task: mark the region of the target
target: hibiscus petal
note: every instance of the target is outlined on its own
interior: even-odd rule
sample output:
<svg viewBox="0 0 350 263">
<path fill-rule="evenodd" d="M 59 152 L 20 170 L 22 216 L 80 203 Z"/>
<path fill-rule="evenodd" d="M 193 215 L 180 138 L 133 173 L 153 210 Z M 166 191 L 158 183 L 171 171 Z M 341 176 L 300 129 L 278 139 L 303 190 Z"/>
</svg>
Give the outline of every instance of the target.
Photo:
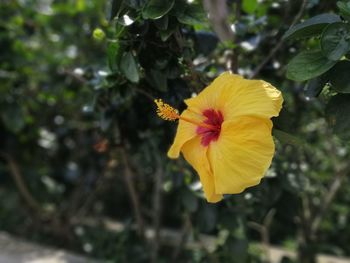
<svg viewBox="0 0 350 263">
<path fill-rule="evenodd" d="M 184 101 L 191 108 L 197 109 L 198 112 L 202 112 L 209 108 L 222 111 L 225 120 L 232 120 L 239 116 L 254 116 L 262 118 L 270 118 L 274 116 L 278 116 L 282 106 L 283 100 L 281 92 L 270 84 L 262 80 L 247 80 L 238 75 L 227 72 L 225 72 L 215 79 L 212 84 L 211 84 L 195 97 Z"/>
<path fill-rule="evenodd" d="M 197 135 L 196 130 L 197 126 L 193 124 L 182 120 L 179 120 L 179 122 L 175 138 L 173 143 L 168 152 L 168 157 L 174 159 L 179 157 L 180 151 L 182 147 L 185 143 L 193 138 Z M 181 116 L 199 121 L 202 120 L 201 117 L 194 113 L 188 110 L 185 110 L 181 115 Z"/>
<path fill-rule="evenodd" d="M 208 202 L 214 203 L 220 201 L 223 195 L 215 193 L 215 184 L 213 175 L 207 157 L 207 151 L 208 147 L 205 147 L 201 144 L 199 136 L 185 143 L 182 148 L 182 152 L 185 158 L 192 166 L 196 170 L 199 175 L 203 188 L 205 196 Z"/>
<path fill-rule="evenodd" d="M 214 174 L 216 191 L 217 194 L 234 194 L 242 192 L 245 188 L 259 184 L 260 180 L 264 175 L 271 163 L 274 152 L 274 142 L 271 134 L 272 124 L 271 120 L 262 119 L 251 117 L 241 117 L 233 121 L 225 121 L 222 125 L 220 136 L 218 140 L 210 144 L 208 152 L 209 160 Z"/>
</svg>

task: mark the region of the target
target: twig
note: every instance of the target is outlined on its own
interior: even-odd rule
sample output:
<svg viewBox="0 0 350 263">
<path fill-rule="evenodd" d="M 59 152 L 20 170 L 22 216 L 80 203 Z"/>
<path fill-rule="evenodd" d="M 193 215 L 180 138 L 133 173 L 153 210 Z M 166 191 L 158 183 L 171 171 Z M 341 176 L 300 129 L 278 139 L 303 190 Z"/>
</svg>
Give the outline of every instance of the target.
<svg viewBox="0 0 350 263">
<path fill-rule="evenodd" d="M 235 73 L 237 73 L 238 69 L 238 53 L 236 48 L 236 51 L 231 49 L 230 54 L 228 57 L 226 68 L 231 71 Z M 236 0 L 235 13 L 235 20 L 238 22 L 240 20 L 241 14 L 241 9 L 242 1 L 240 0 Z M 238 44 L 239 40 L 237 36 L 238 35 L 233 35 L 233 42 L 235 46 L 235 48 Z"/>
<path fill-rule="evenodd" d="M 201 78 L 201 76 L 196 70 L 192 60 L 190 59 L 186 59 L 185 57 L 184 62 L 184 64 L 187 68 L 189 74 L 188 75 L 188 79 L 193 81 L 193 82 L 197 84 L 198 85 L 193 85 L 193 87 L 194 91 L 198 93 L 201 89 L 197 86 L 201 84 L 205 85 L 208 83 L 203 82 Z M 182 53 L 182 50 L 185 44 L 185 41 L 182 34 L 180 30 L 179 29 L 175 31 L 175 39 L 178 45 L 179 49 Z M 186 80 L 186 76 L 187 74 L 184 75 L 185 80 Z"/>
<path fill-rule="evenodd" d="M 221 42 L 225 42 L 230 41 L 237 45 L 238 41 L 237 36 L 234 34 L 228 21 L 229 13 L 226 0 L 218 0 L 214 1 L 210 0 L 203 0 L 204 6 L 209 15 L 209 19 L 212 25 L 214 30 Z M 234 71 L 232 72 L 237 72 L 238 68 L 238 53 L 233 50 L 226 50 L 225 54 L 226 66 L 227 70 Z M 235 18 L 237 22 L 240 19 L 241 13 L 241 0 L 236 0 L 235 13 Z"/>
<path fill-rule="evenodd" d="M 240 20 L 241 16 L 241 10 L 242 4 L 242 0 L 236 0 L 236 4 L 235 15 L 235 20 L 238 21 Z"/>
<path fill-rule="evenodd" d="M 143 95 L 148 99 L 153 102 L 155 98 L 146 91 L 140 88 L 134 87 L 134 90 L 139 93 Z"/>
<path fill-rule="evenodd" d="M 44 212 L 41 206 L 38 201 L 34 198 L 27 187 L 19 168 L 17 162 L 8 154 L 0 152 L 0 157 L 1 157 L 7 161 L 11 174 L 19 191 L 20 194 L 29 207 L 40 215 L 42 215 Z"/>
<path fill-rule="evenodd" d="M 297 243 L 298 243 L 297 256 L 300 263 L 316 263 L 316 251 L 314 246 L 315 242 L 315 237 L 311 233 L 311 215 L 310 202 L 308 196 L 304 193 L 301 198 L 302 204 L 301 218 L 297 218 L 297 223 L 299 224 L 300 228 L 298 232 L 298 236 Z"/>
<path fill-rule="evenodd" d="M 320 224 L 329 208 L 336 195 L 339 190 L 346 175 L 350 173 L 350 165 L 346 163 L 340 163 L 336 154 L 337 150 L 337 146 L 333 140 L 330 140 L 329 158 L 331 159 L 332 163 L 334 163 L 336 167 L 341 167 L 336 169 L 335 174 L 331 183 L 329 187 L 325 193 L 322 201 L 317 213 L 312 216 L 310 214 L 310 233 L 313 238 L 317 234 Z M 328 129 L 326 134 L 331 138 L 332 134 Z"/>
<path fill-rule="evenodd" d="M 260 233 L 263 247 L 266 258 L 266 262 L 271 262 L 270 245 L 270 237 L 269 232 L 272 221 L 276 211 L 275 209 L 271 209 L 267 214 L 263 220 L 263 224 L 259 224 L 255 222 L 249 222 L 248 225 L 252 228 L 256 230 Z"/>
<path fill-rule="evenodd" d="M 162 194 L 163 174 L 163 170 L 162 163 L 159 156 L 156 156 L 156 162 L 157 166 L 155 174 L 154 183 L 155 187 L 154 185 L 153 207 L 153 225 L 155 230 L 155 234 L 153 242 L 151 257 L 151 261 L 152 263 L 156 263 L 158 260 L 158 255 L 160 240 L 160 231 L 161 221 L 162 199 Z"/>
<path fill-rule="evenodd" d="M 129 193 L 133 208 L 138 228 L 138 234 L 142 237 L 144 237 L 144 221 L 141 212 L 139 198 L 137 193 L 135 187 L 133 180 L 133 175 L 128 158 L 127 153 L 124 146 L 120 147 L 120 151 L 121 155 L 124 165 L 124 179 Z"/>
<path fill-rule="evenodd" d="M 127 224 L 104 217 L 84 217 L 82 218 L 75 218 L 69 223 L 73 226 L 77 225 L 84 226 L 101 229 L 101 228 L 110 233 L 114 233 L 119 234 L 125 231 L 130 228 L 134 229 L 134 225 Z M 183 247 L 188 250 L 194 251 L 198 251 L 199 249 L 203 249 L 209 253 L 208 257 L 211 255 L 212 247 L 216 247 L 217 241 L 217 237 L 212 235 L 199 234 L 199 241 L 197 240 L 188 239 L 184 242 Z M 168 247 L 172 249 L 176 247 L 179 243 L 180 235 L 181 230 L 177 229 L 162 228 L 161 231 L 161 243 Z M 296 258 L 296 254 L 295 251 L 288 250 L 284 248 L 275 246 L 270 246 L 271 254 L 275 256 L 273 259 L 276 261 L 284 256 L 288 257 L 292 259 Z M 320 262 L 326 262 L 339 263 L 350 262 L 348 258 L 333 256 L 321 254 L 318 258 Z M 150 234 L 145 237 L 148 239 L 153 239 L 153 234 L 154 230 L 151 228 L 146 228 L 146 232 Z M 260 245 L 260 243 L 251 242 L 253 244 Z M 184 262 L 179 260 L 175 262 Z M 191 226 L 189 231 L 191 233 Z"/>
<path fill-rule="evenodd" d="M 74 216 L 72 217 L 82 217 L 86 215 L 86 213 L 98 194 L 101 193 L 106 186 L 109 182 L 108 178 L 109 180 L 108 174 L 115 170 L 116 165 L 116 159 L 115 155 L 113 151 L 111 151 L 109 155 L 111 155 L 110 156 L 106 164 L 105 168 L 101 174 L 96 180 L 94 189 L 90 192 L 88 196 L 86 196 L 84 201 L 80 206 L 78 210 L 79 211 L 74 210 Z M 78 192 L 81 189 L 77 189 Z"/>
<path fill-rule="evenodd" d="M 34 197 L 29 190 L 24 180 L 20 170 L 19 166 L 15 160 L 11 155 L 1 152 L 0 151 L 0 156 L 7 161 L 9 168 L 11 174 L 14 180 L 20 194 L 23 199 L 28 206 L 33 212 L 33 219 L 38 219 L 34 221 L 34 225 L 41 228 L 43 227 L 42 223 L 45 222 L 45 227 L 49 227 L 47 229 L 54 234 L 66 238 L 68 242 L 72 240 L 71 232 L 69 230 L 69 225 L 62 223 L 60 215 L 52 211 L 48 211 L 44 210 L 38 201 Z"/>
<path fill-rule="evenodd" d="M 250 78 L 253 78 L 257 76 L 261 70 L 271 59 L 283 45 L 284 44 L 284 40 L 282 36 L 279 41 L 276 45 L 271 51 L 259 65 L 258 65 L 250 76 Z M 303 0 L 302 4 L 299 11 L 295 17 L 293 21 L 290 26 L 290 28 L 294 26 L 300 19 L 302 16 L 304 12 L 308 1 L 307 0 Z"/>
<path fill-rule="evenodd" d="M 231 41 L 235 38 L 233 32 L 230 27 L 227 20 L 228 20 L 229 14 L 226 0 L 218 0 L 214 1 L 210 0 L 204 0 L 203 3 L 206 10 L 209 14 L 209 19 L 211 22 L 214 30 L 218 36 L 218 37 L 222 42 Z"/>
<path fill-rule="evenodd" d="M 350 171 L 350 166 L 346 166 L 343 170 L 337 172 L 322 202 L 320 208 L 318 212 L 313 218 L 311 225 L 311 234 L 312 236 L 316 235 L 320 225 L 324 217 L 330 206 L 330 205 L 341 186 L 342 182 L 345 177 Z"/>
<path fill-rule="evenodd" d="M 185 214 L 184 218 L 184 222 L 180 235 L 179 241 L 174 250 L 172 257 L 172 262 L 174 263 L 178 262 L 178 258 L 181 254 L 182 251 L 185 246 L 191 227 L 191 223 L 190 216 L 187 214 Z"/>
<path fill-rule="evenodd" d="M 64 69 L 66 70 L 63 71 L 63 75 L 64 74 L 71 77 L 72 78 L 76 81 L 80 83 L 81 84 L 86 84 L 88 82 L 87 79 L 86 79 L 81 75 L 76 73 L 69 70 Z"/>
</svg>

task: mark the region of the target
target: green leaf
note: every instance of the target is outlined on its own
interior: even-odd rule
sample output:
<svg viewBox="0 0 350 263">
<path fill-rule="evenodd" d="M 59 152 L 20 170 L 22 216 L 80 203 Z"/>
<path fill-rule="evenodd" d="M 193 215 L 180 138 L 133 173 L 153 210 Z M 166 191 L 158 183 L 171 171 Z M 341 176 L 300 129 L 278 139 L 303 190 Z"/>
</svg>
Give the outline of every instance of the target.
<svg viewBox="0 0 350 263">
<path fill-rule="evenodd" d="M 198 199 L 190 190 L 186 189 L 183 192 L 182 190 L 181 198 L 183 205 L 186 209 L 187 211 L 192 212 L 193 212 L 197 211 L 198 207 Z"/>
<path fill-rule="evenodd" d="M 281 130 L 277 129 L 273 129 L 273 136 L 274 136 L 283 144 L 291 145 L 301 147 L 299 146 L 303 146 L 304 144 L 301 139 L 300 139 L 295 136 Z"/>
<path fill-rule="evenodd" d="M 340 22 L 341 20 L 339 16 L 334 14 L 322 14 L 311 18 L 290 28 L 284 35 L 283 37 L 284 39 L 301 38 L 309 37 L 319 35 L 321 34 L 323 30 L 328 24 L 336 22 Z"/>
<path fill-rule="evenodd" d="M 174 4 L 174 0 L 150 0 L 145 7 L 142 12 L 143 17 L 146 19 L 159 19 L 170 11 Z"/>
<path fill-rule="evenodd" d="M 260 3 L 257 7 L 256 11 L 255 12 L 256 16 L 259 18 L 266 15 L 268 10 L 270 6 L 270 4 L 266 2 L 264 3 Z"/>
<path fill-rule="evenodd" d="M 287 78 L 297 81 L 303 81 L 314 78 L 324 73 L 336 64 L 336 61 L 332 61 L 323 56 L 322 52 L 319 50 L 315 50 L 313 51 L 304 51 L 300 53 L 295 57 L 291 60 L 287 67 Z"/>
<path fill-rule="evenodd" d="M 157 28 L 161 30 L 166 30 L 168 27 L 169 22 L 169 18 L 168 15 L 166 15 L 161 18 L 156 20 L 154 20 L 154 22 Z"/>
<path fill-rule="evenodd" d="M 199 210 L 198 217 L 198 225 L 200 229 L 206 232 L 212 231 L 217 225 L 217 207 L 212 205 L 206 204 Z"/>
<path fill-rule="evenodd" d="M 131 52 L 126 52 L 128 53 L 124 53 L 121 59 L 120 65 L 120 69 L 123 74 L 124 74 L 126 78 L 132 82 L 137 83 L 139 80 L 139 74 L 138 70 L 137 65 L 133 56 Z"/>
<path fill-rule="evenodd" d="M 256 0 L 244 0 L 242 4 L 242 7 L 243 11 L 249 14 L 253 14 L 256 10 L 258 6 L 258 1 Z"/>
<path fill-rule="evenodd" d="M 108 41 L 107 46 L 107 51 L 108 65 L 111 71 L 113 72 L 117 70 L 120 61 L 121 55 L 121 48 L 118 41 L 114 40 L 115 41 Z"/>
<path fill-rule="evenodd" d="M 124 0 L 125 4 L 137 10 L 142 8 L 145 4 L 148 1 L 146 0 Z"/>
<path fill-rule="evenodd" d="M 178 25 L 177 20 L 175 24 L 174 21 L 169 21 L 168 28 L 165 30 L 159 31 L 160 36 L 162 41 L 167 41 L 170 36 L 177 30 L 177 25 Z"/>
<path fill-rule="evenodd" d="M 151 69 L 148 75 L 148 80 L 152 86 L 153 86 L 159 90 L 165 92 L 167 89 L 167 78 L 166 74 L 165 74 L 160 71 L 153 69 Z"/>
<path fill-rule="evenodd" d="M 1 113 L 1 119 L 5 125 L 8 130 L 13 131 L 11 132 L 17 133 L 21 131 L 25 126 L 26 124 L 25 120 L 25 116 L 22 110 L 19 105 L 15 105 L 11 106 Z"/>
<path fill-rule="evenodd" d="M 306 98 L 314 98 L 318 96 L 321 93 L 327 82 L 327 80 L 321 76 L 322 77 L 315 78 L 309 81 L 308 82 L 305 87 L 305 94 Z"/>
<path fill-rule="evenodd" d="M 337 2 L 337 6 L 340 11 L 340 14 L 345 18 L 348 20 L 350 19 L 350 2 Z"/>
<path fill-rule="evenodd" d="M 186 6 L 185 4 L 183 11 L 181 12 L 177 12 L 177 14 L 176 15 L 179 22 L 184 24 L 193 25 L 202 24 L 206 19 L 205 13 L 203 10 L 202 6 L 193 4 L 187 4 Z"/>
<path fill-rule="evenodd" d="M 113 119 L 113 112 L 106 110 L 105 110 L 100 113 L 100 127 L 102 131 L 107 131 L 110 126 L 111 126 Z"/>
<path fill-rule="evenodd" d="M 159 70 L 163 70 L 166 69 L 167 66 L 169 62 L 169 58 L 165 57 L 161 58 L 160 58 L 155 61 L 154 66 L 155 68 Z"/>
<path fill-rule="evenodd" d="M 329 80 L 331 84 L 332 89 L 340 93 L 350 93 L 350 73 L 349 75 L 350 69 L 350 61 L 340 61 L 331 69 L 328 75 L 329 75 Z"/>
<path fill-rule="evenodd" d="M 122 6 L 123 2 L 123 0 L 113 0 L 112 3 L 110 16 L 110 20 L 114 19 L 118 14 Z"/>
<path fill-rule="evenodd" d="M 321 38 L 321 48 L 323 55 L 327 57 L 328 59 L 337 61 L 342 57 L 349 51 L 350 47 L 350 26 L 347 24 L 339 22 L 340 23 L 333 23 L 328 25 L 323 32 Z"/>
<path fill-rule="evenodd" d="M 348 140 L 350 139 L 350 114 L 349 116 L 350 108 L 350 94 L 339 94 L 332 97 L 328 103 L 326 109 L 326 118 L 328 122 L 334 133 L 343 139 Z"/>
<path fill-rule="evenodd" d="M 248 251 L 249 243 L 247 239 L 243 238 L 236 238 L 230 237 L 226 243 L 227 247 L 229 247 L 229 251 L 233 254 L 236 261 L 233 262 L 247 262 L 248 256 Z"/>
<path fill-rule="evenodd" d="M 160 32 L 160 36 L 162 41 L 164 42 L 168 40 L 171 35 L 175 32 L 175 29 L 167 29 L 169 30 L 161 31 Z"/>
</svg>

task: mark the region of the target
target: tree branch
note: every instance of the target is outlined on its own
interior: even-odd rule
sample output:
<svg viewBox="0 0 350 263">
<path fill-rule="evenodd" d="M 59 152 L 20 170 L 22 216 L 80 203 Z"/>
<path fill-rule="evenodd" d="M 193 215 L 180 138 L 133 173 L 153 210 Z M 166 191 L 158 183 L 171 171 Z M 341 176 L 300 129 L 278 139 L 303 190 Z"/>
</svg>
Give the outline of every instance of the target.
<svg viewBox="0 0 350 263">
<path fill-rule="evenodd" d="M 8 164 L 9 169 L 21 196 L 26 203 L 32 210 L 41 215 L 44 214 L 44 211 L 39 203 L 33 196 L 30 192 L 24 180 L 17 163 L 13 158 L 13 157 L 8 154 L 1 152 L 0 153 L 0 157 L 2 157 Z"/>
<path fill-rule="evenodd" d="M 238 71 L 238 53 L 237 51 L 231 50 L 229 58 L 227 61 L 227 69 L 235 73 L 239 72 Z M 235 19 L 237 23 L 240 19 L 241 15 L 241 9 L 242 1 L 240 0 L 236 0 L 235 13 Z M 239 42 L 237 35 L 234 35 L 234 37 L 233 41 L 235 45 L 235 47 L 238 46 L 238 40 Z"/>
<path fill-rule="evenodd" d="M 172 257 L 172 262 L 174 263 L 178 262 L 178 257 L 180 256 L 181 252 L 185 246 L 190 231 L 192 226 L 190 216 L 189 214 L 186 214 L 185 213 L 183 226 L 181 231 L 179 241 L 174 250 Z"/>
<path fill-rule="evenodd" d="M 155 234 L 153 242 L 152 252 L 151 257 L 151 261 L 152 263 L 156 263 L 158 260 L 158 255 L 160 240 L 161 215 L 162 205 L 162 194 L 163 174 L 163 170 L 162 163 L 159 156 L 156 156 L 156 164 L 157 166 L 155 174 L 154 183 L 153 207 L 153 225 L 155 230 Z"/>
<path fill-rule="evenodd" d="M 237 37 L 234 34 L 228 21 L 229 17 L 229 11 L 226 0 L 204 0 L 204 6 L 209 15 L 209 19 L 212 25 L 214 30 L 221 42 L 225 42 L 230 41 L 237 45 L 238 41 Z M 238 68 L 238 53 L 233 50 L 226 50 L 225 55 L 226 59 L 226 69 L 234 72 L 237 72 Z M 235 18 L 237 22 L 240 19 L 241 13 L 241 0 L 236 0 L 235 13 Z"/>
<path fill-rule="evenodd" d="M 248 222 L 248 225 L 252 228 L 259 232 L 261 236 L 262 244 L 266 258 L 266 262 L 271 262 L 270 245 L 270 235 L 269 233 L 271 224 L 276 211 L 275 209 L 271 209 L 267 214 L 263 220 L 263 224 L 259 224 L 255 222 Z"/>
<path fill-rule="evenodd" d="M 311 222 L 311 231 L 310 231 L 312 236 L 316 235 L 320 225 L 333 200 L 335 197 L 342 184 L 343 180 L 347 174 L 349 174 L 350 170 L 350 166 L 348 166 L 343 169 L 337 172 L 328 190 L 321 203 L 321 204 L 320 208 L 318 212 L 313 218 Z"/>
<path fill-rule="evenodd" d="M 141 212 L 139 198 L 137 193 L 135 187 L 133 179 L 133 175 L 128 158 L 127 153 L 124 146 L 119 149 L 121 150 L 120 151 L 121 155 L 124 166 L 124 178 L 129 194 L 133 208 L 138 228 L 138 234 L 142 237 L 144 237 L 144 221 Z"/>
<path fill-rule="evenodd" d="M 259 65 L 258 65 L 250 76 L 250 78 L 253 78 L 257 76 L 262 69 L 274 56 L 280 49 L 283 45 L 284 44 L 284 40 L 282 36 L 281 38 L 276 45 L 271 51 Z M 298 13 L 297 14 L 294 18 L 292 24 L 291 22 L 290 28 L 294 26 L 301 18 L 304 12 L 308 1 L 307 0 L 303 0 L 303 1 Z"/>
<path fill-rule="evenodd" d="M 234 39 L 234 35 L 227 21 L 228 19 L 229 14 L 226 0 L 203 0 L 204 8 L 205 8 L 209 15 L 209 19 L 211 22 L 214 30 L 218 36 L 218 37 L 222 42 L 231 41 Z"/>
</svg>

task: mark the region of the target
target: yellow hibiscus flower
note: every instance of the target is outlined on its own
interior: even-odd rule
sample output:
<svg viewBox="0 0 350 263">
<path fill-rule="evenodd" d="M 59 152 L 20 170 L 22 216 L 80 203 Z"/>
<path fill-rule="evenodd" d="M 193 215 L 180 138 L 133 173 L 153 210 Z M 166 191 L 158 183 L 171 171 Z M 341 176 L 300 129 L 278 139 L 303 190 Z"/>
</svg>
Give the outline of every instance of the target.
<svg viewBox="0 0 350 263">
<path fill-rule="evenodd" d="M 272 124 L 271 117 L 278 116 L 282 106 L 283 99 L 280 91 L 267 82 L 260 80 L 247 80 L 238 75 L 226 72 L 214 80 L 212 84 L 207 87 L 195 97 L 184 101 L 188 107 L 181 115 L 169 105 L 164 103 L 160 100 L 155 100 L 158 107 L 158 115 L 164 119 L 169 120 L 179 119 L 179 123 L 174 141 L 168 152 L 169 158 L 178 158 L 181 151 L 186 160 L 192 165 L 199 175 L 207 201 L 214 203 L 219 201 L 223 198 L 223 194 L 235 194 L 240 193 L 248 187 L 259 184 L 271 163 L 275 149 L 272 134 Z"/>
</svg>

